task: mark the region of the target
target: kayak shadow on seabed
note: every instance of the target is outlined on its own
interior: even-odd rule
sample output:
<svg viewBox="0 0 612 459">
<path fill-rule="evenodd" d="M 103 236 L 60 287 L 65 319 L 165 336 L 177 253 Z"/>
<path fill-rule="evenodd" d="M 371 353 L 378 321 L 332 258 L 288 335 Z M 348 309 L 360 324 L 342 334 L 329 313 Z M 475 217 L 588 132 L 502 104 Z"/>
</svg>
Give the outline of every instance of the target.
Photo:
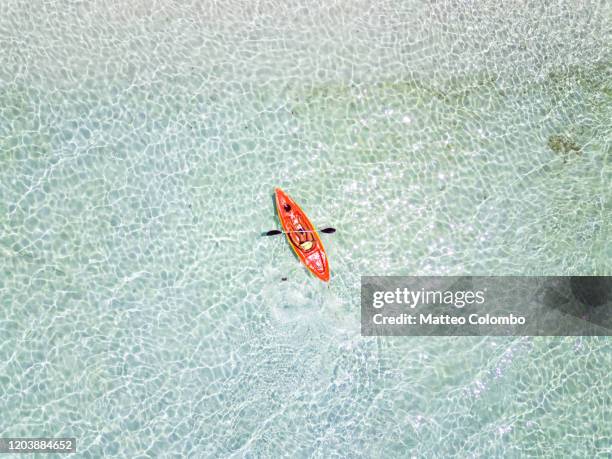
<svg viewBox="0 0 612 459">
<path fill-rule="evenodd" d="M 606 276 L 570 276 L 572 277 L 551 278 L 547 284 L 543 285 L 540 291 L 540 297 L 542 305 L 590 323 L 596 326 L 612 330 L 612 277 Z"/>
</svg>

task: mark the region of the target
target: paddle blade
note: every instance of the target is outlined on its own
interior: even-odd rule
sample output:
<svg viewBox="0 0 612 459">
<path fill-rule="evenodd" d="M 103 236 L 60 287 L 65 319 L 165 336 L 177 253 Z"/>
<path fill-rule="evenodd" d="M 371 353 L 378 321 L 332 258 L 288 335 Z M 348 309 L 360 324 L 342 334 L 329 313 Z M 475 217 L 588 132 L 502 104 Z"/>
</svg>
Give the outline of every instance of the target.
<svg viewBox="0 0 612 459">
<path fill-rule="evenodd" d="M 270 231 L 263 233 L 262 236 L 271 236 L 283 234 L 283 232 L 279 230 L 270 230 Z"/>
<path fill-rule="evenodd" d="M 319 231 L 323 232 L 321 233 L 331 234 L 335 233 L 337 229 L 329 227 L 331 228 L 325 228 Z"/>
</svg>

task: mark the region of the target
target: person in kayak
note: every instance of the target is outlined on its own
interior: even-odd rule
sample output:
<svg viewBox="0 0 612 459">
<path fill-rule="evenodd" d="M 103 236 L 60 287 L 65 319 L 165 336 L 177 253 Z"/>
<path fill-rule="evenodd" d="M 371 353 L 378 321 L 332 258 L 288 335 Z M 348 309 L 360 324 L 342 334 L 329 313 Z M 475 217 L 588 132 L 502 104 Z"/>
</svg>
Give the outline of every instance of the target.
<svg viewBox="0 0 612 459">
<path fill-rule="evenodd" d="M 298 220 L 294 226 L 294 230 L 290 234 L 291 239 L 293 243 L 305 252 L 311 251 L 314 246 L 314 238 L 311 232 L 306 232 Z"/>
<path fill-rule="evenodd" d="M 294 226 L 294 231 L 289 233 L 291 239 L 294 244 L 299 247 L 305 252 L 311 251 L 314 246 L 314 239 L 311 232 L 306 232 L 300 223 L 298 218 L 294 216 L 293 220 Z M 289 203 L 285 203 L 283 207 L 286 212 L 291 212 L 292 209 Z"/>
</svg>

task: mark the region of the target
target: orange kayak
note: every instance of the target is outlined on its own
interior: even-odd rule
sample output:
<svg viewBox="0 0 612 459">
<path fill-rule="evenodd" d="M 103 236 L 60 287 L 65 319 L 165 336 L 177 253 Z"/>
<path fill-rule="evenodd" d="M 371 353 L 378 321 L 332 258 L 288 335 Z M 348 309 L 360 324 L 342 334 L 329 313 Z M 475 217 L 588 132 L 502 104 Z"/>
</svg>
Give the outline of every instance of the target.
<svg viewBox="0 0 612 459">
<path fill-rule="evenodd" d="M 311 273 L 325 282 L 329 281 L 330 275 L 329 263 L 322 242 L 316 230 L 306 215 L 296 203 L 285 193 L 280 189 L 276 187 L 275 192 L 277 212 L 283 229 L 291 246 L 294 250 L 300 260 L 304 263 Z"/>
</svg>

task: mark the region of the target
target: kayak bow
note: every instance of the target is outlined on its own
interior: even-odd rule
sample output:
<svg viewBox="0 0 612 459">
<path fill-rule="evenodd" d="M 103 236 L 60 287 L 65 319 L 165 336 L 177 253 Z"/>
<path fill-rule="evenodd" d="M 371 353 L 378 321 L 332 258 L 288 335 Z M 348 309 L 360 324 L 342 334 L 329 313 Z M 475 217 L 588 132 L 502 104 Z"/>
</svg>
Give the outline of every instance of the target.
<svg viewBox="0 0 612 459">
<path fill-rule="evenodd" d="M 321 240 L 316 230 L 306 215 L 298 205 L 285 193 L 279 188 L 275 188 L 275 195 L 277 211 L 281 225 L 287 237 L 289 243 L 298 257 L 304 264 L 308 268 L 310 272 L 323 281 L 329 281 L 330 275 L 329 263 Z"/>
</svg>

